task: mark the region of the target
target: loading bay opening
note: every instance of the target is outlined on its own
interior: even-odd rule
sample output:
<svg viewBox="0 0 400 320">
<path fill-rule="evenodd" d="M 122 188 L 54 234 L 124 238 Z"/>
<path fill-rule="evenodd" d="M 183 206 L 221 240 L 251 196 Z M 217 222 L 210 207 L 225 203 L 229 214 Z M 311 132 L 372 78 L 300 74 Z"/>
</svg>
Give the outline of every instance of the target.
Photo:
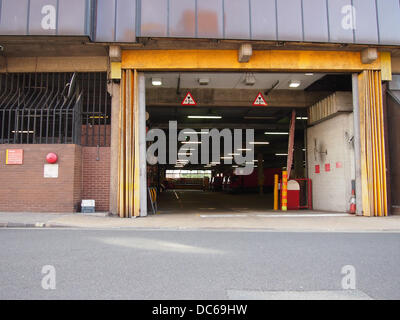
<svg viewBox="0 0 400 320">
<path fill-rule="evenodd" d="M 152 134 L 149 140 L 149 132 L 161 130 L 165 133 L 165 155 L 158 154 L 159 150 L 147 156 L 147 188 L 157 190 L 157 214 L 186 213 L 205 215 L 273 214 L 275 174 L 281 179 L 283 170 L 287 170 L 291 122 L 294 118 L 292 165 L 290 179 L 298 181 L 301 190 L 299 200 L 300 208 L 312 208 L 312 201 L 320 207 L 320 202 L 329 201 L 333 205 L 325 207 L 327 211 L 348 212 L 348 200 L 351 196 L 354 164 L 354 154 L 349 141 L 353 132 L 352 111 L 352 83 L 350 74 L 307 73 L 197 72 L 145 72 L 146 117 L 147 149 L 159 140 Z M 210 132 L 219 133 L 221 138 L 217 147 L 213 147 Z M 253 168 L 251 173 L 243 175 L 237 171 L 246 166 Z M 247 130 L 252 130 L 254 135 L 250 144 L 246 139 Z M 240 142 L 235 141 L 235 134 L 238 130 L 242 133 Z M 317 189 L 312 187 L 311 182 L 317 174 Z M 237 158 L 245 158 L 248 152 L 251 157 L 236 163 Z M 148 214 L 154 213 L 152 206 L 148 205 Z M 176 133 L 172 133 L 171 125 L 176 127 Z M 203 146 L 206 140 L 211 142 L 208 146 Z M 226 140 L 232 140 L 226 146 Z"/>
</svg>

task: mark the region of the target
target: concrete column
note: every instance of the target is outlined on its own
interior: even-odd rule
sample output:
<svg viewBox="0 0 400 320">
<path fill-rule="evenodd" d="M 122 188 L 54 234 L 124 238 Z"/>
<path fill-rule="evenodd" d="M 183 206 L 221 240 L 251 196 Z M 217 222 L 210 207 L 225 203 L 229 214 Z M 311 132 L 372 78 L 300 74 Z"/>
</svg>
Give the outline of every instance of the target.
<svg viewBox="0 0 400 320">
<path fill-rule="evenodd" d="M 119 128 L 120 106 L 120 84 L 115 82 L 111 84 L 110 92 L 112 97 L 111 110 L 111 146 L 110 185 L 110 206 L 109 211 L 113 214 L 118 214 L 118 162 L 119 140 Z"/>
<path fill-rule="evenodd" d="M 356 211 L 357 215 L 363 215 L 362 200 L 362 193 L 361 170 L 361 152 L 360 129 L 360 115 L 358 79 L 358 74 L 353 74 L 352 78 L 353 94 L 353 106 L 354 128 L 354 145 L 355 175 Z"/>
</svg>

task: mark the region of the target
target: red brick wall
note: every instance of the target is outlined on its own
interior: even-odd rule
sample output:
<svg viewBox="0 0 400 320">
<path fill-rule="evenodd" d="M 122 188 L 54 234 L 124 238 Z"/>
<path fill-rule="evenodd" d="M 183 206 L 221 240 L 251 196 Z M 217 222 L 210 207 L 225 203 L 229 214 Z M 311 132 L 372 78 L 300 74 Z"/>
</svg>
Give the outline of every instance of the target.
<svg viewBox="0 0 400 320">
<path fill-rule="evenodd" d="M 110 146 L 111 138 L 111 126 L 109 125 L 82 125 L 82 129 L 81 142 L 83 146 L 96 146 L 98 145 L 102 147 L 108 147 Z"/>
<path fill-rule="evenodd" d="M 96 202 L 96 211 L 102 211 L 104 212 L 109 211 L 110 179 L 110 147 L 82 147 L 82 199 L 94 199 Z"/>
<path fill-rule="evenodd" d="M 80 174 L 80 160 L 81 146 L 72 145 L 57 145 L 0 145 L 0 211 L 41 212 L 73 212 L 75 204 L 80 201 L 81 183 L 77 178 Z M 43 178 L 44 171 L 45 157 L 50 152 L 54 152 L 58 155 L 59 173 L 59 178 Z M 5 165 L 6 149 L 24 149 L 24 161 L 22 165 Z"/>
</svg>

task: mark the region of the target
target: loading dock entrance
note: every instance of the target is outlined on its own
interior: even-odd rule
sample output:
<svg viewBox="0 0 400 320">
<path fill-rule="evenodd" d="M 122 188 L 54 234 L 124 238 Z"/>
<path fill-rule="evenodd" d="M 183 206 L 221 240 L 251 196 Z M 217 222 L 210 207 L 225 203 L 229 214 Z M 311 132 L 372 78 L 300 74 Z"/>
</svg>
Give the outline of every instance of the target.
<svg viewBox="0 0 400 320">
<path fill-rule="evenodd" d="M 375 62 L 368 64 L 362 64 L 359 52 L 309 51 L 256 51 L 248 64 L 238 62 L 236 51 L 224 50 L 133 50 L 122 52 L 122 69 L 120 125 L 118 183 L 118 206 L 118 210 L 121 217 L 145 215 L 145 174 L 144 161 L 145 147 L 139 138 L 145 136 L 145 128 L 141 124 L 145 118 L 143 106 L 145 105 L 144 83 L 145 79 L 143 74 L 139 74 L 140 71 L 198 71 L 241 71 L 258 72 L 262 71 L 273 72 L 336 72 L 359 73 L 357 84 L 357 88 L 361 94 L 354 99 L 356 107 L 360 106 L 360 119 L 361 131 L 360 137 L 361 145 L 362 206 L 364 215 L 387 215 L 387 200 L 385 172 L 385 150 L 383 144 L 383 130 L 381 88 L 381 80 L 389 80 L 391 75 L 390 68 L 390 57 L 383 52 Z M 361 200 L 360 191 L 357 198 Z M 114 64 L 113 69 L 119 66 Z"/>
</svg>

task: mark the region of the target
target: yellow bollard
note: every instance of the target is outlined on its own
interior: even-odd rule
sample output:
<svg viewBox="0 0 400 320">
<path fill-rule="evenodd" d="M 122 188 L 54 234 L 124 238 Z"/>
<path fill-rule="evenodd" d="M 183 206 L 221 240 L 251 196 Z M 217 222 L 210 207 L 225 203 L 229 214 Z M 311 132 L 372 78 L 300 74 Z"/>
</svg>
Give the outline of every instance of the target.
<svg viewBox="0 0 400 320">
<path fill-rule="evenodd" d="M 274 211 L 280 210 L 279 209 L 279 192 L 278 188 L 279 182 L 279 175 L 275 175 L 274 178 Z"/>
<path fill-rule="evenodd" d="M 282 211 L 287 211 L 287 187 L 288 177 L 288 173 L 287 171 L 283 171 L 282 174 L 282 184 L 281 188 L 282 198 Z"/>
</svg>

